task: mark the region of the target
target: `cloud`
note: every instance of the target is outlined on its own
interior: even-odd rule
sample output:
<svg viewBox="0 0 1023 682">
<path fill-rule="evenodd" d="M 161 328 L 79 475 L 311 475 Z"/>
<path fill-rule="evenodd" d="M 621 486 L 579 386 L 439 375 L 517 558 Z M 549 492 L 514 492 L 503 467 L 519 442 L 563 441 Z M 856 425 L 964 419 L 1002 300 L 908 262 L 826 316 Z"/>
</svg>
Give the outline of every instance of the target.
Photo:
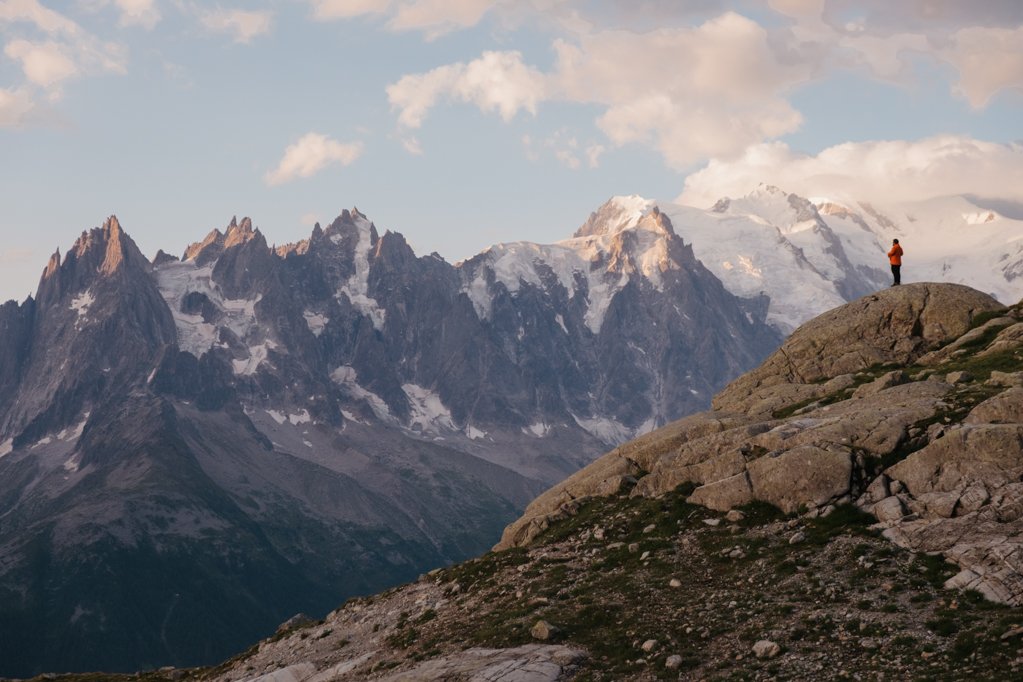
<svg viewBox="0 0 1023 682">
<path fill-rule="evenodd" d="M 398 31 L 419 30 L 424 32 L 429 40 L 451 31 L 475 26 L 492 9 L 508 2 L 488 0 L 310 0 L 315 19 L 322 21 L 353 18 L 363 16 L 386 16 L 388 29 Z"/>
<path fill-rule="evenodd" d="M 35 107 L 31 94 L 24 89 L 6 89 L 0 88 L 0 128 L 13 128 L 22 127 L 28 120 Z"/>
<path fill-rule="evenodd" d="M 26 78 L 32 83 L 44 89 L 56 88 L 66 79 L 78 73 L 78 69 L 74 62 L 66 55 L 63 47 L 52 41 L 41 43 L 32 43 L 26 40 L 15 40 L 5 45 L 4 54 L 9 58 L 20 62 Z"/>
<path fill-rule="evenodd" d="M 963 97 L 976 109 L 984 108 L 996 94 L 1004 90 L 1023 90 L 1023 4 L 1015 0 L 988 0 L 984 2 L 961 2 L 957 0 L 906 0 L 896 3 L 884 0 L 768 0 L 773 9 L 794 19 L 791 43 L 804 51 L 810 46 L 834 67 L 848 68 L 865 67 L 877 78 L 898 83 L 909 82 L 914 78 L 914 59 L 925 57 L 940 65 L 951 65 L 960 76 L 951 89 Z"/>
<path fill-rule="evenodd" d="M 332 164 L 351 165 L 361 154 L 363 146 L 359 143 L 342 143 L 331 139 L 321 134 L 311 132 L 306 134 L 286 149 L 283 157 L 277 167 L 265 175 L 265 182 L 272 186 L 289 182 L 299 178 L 310 177 Z"/>
<path fill-rule="evenodd" d="M 40 30 L 50 35 L 63 35 L 67 37 L 80 37 L 84 32 L 76 23 L 64 16 L 42 5 L 36 0 L 4 0 L 0 5 L 0 24 L 31 23 Z"/>
<path fill-rule="evenodd" d="M 150 30 L 161 20 L 161 15 L 156 6 L 155 0 L 113 0 L 120 11 L 120 25 L 125 26 L 138 25 Z"/>
<path fill-rule="evenodd" d="M 497 4 L 491 0 L 418 0 L 414 2 L 403 2 L 396 5 L 393 16 L 387 25 L 394 30 L 421 30 L 426 32 L 428 38 L 435 38 L 451 31 L 474 26 Z"/>
<path fill-rule="evenodd" d="M 803 119 L 782 96 L 784 92 L 811 77 L 814 68 L 777 53 L 764 29 L 740 15 L 729 13 L 696 27 L 666 28 L 647 33 L 608 31 L 555 41 L 556 64 L 548 74 L 524 63 L 520 52 L 486 52 L 473 62 L 445 65 L 421 74 L 407 75 L 386 90 L 401 127 L 420 128 L 429 111 L 446 98 L 474 104 L 484 111 L 497 111 L 506 122 L 522 109 L 535 113 L 541 101 L 564 101 L 601 107 L 596 123 L 614 145 L 641 144 L 657 149 L 671 167 L 683 168 L 711 156 L 735 156 L 752 144 L 797 130 Z"/>
<path fill-rule="evenodd" d="M 61 97 L 63 84 L 74 78 L 101 73 L 126 73 L 127 51 L 118 44 L 101 41 L 69 18 L 42 5 L 36 0 L 1 0 L 0 5 L 0 35 L 5 40 L 3 52 L 7 58 L 19 64 L 24 76 L 24 82 L 0 93 L 0 127 L 23 127 L 34 117 L 45 114 L 44 110 L 34 104 L 41 94 L 53 102 Z M 39 33 L 45 34 L 45 39 L 39 40 Z"/>
<path fill-rule="evenodd" d="M 323 21 L 352 18 L 366 15 L 381 14 L 389 10 L 395 2 L 391 0 L 309 0 L 313 10 L 313 16 L 316 20 Z"/>
<path fill-rule="evenodd" d="M 199 11 L 199 21 L 207 30 L 218 33 L 232 34 L 234 42 L 248 44 L 256 37 L 268 33 L 272 25 L 273 15 L 271 11 L 249 10 L 227 10 L 219 8 Z"/>
<path fill-rule="evenodd" d="M 896 3 L 889 0 L 816 0 L 822 7 L 823 18 L 834 27 L 854 27 L 876 33 L 892 32 L 896 33 L 908 31 L 926 33 L 951 30 L 967 26 L 1000 26 L 1023 23 L 1023 5 L 1017 0 L 985 0 L 970 2 L 959 0 L 900 0 Z M 793 0 L 797 3 L 813 4 L 814 0 Z M 777 0 L 773 0 L 772 5 L 779 4 Z"/>
<path fill-rule="evenodd" d="M 752 146 L 741 158 L 728 162 L 713 160 L 703 169 L 688 176 L 678 203 L 704 207 L 725 196 L 743 196 L 762 182 L 805 196 L 825 196 L 837 199 L 878 202 L 906 202 L 950 195 L 969 195 L 1018 203 L 1023 201 L 1023 145 L 993 143 L 960 136 L 945 135 L 914 141 L 880 141 L 842 144 L 828 148 L 816 155 L 798 154 L 780 141 Z"/>
<path fill-rule="evenodd" d="M 1023 25 L 1015 29 L 987 28 L 969 28 L 958 31 L 952 37 L 951 46 L 942 52 L 942 56 L 957 69 L 960 77 L 955 89 L 976 109 L 984 108 L 995 95 L 1003 90 L 1013 90 L 1023 93 Z"/>
<path fill-rule="evenodd" d="M 545 80 L 543 74 L 523 63 L 521 52 L 484 52 L 481 57 L 468 63 L 459 63 L 442 66 L 422 74 L 406 75 L 397 82 L 387 87 L 387 93 L 392 109 L 399 111 L 398 122 L 403 127 L 411 129 L 420 128 L 429 110 L 443 97 L 474 104 L 484 112 L 496 111 L 505 121 L 509 121 L 522 109 L 535 113 L 538 102 L 544 98 Z"/>
</svg>

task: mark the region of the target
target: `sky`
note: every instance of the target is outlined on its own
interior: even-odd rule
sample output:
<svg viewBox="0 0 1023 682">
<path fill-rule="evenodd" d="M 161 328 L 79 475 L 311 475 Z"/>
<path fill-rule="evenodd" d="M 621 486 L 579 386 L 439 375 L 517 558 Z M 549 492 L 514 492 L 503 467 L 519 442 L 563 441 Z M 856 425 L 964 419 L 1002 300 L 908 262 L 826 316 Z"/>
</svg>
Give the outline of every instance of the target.
<svg viewBox="0 0 1023 682">
<path fill-rule="evenodd" d="M 566 238 L 612 195 L 633 194 L 705 207 L 721 197 L 743 195 L 763 181 L 806 196 L 838 195 L 882 203 L 961 193 L 1023 212 L 1023 2 L 1012 0 L 478 0 L 0 0 L 0 301 L 32 294 L 49 255 L 113 213 L 149 257 L 160 249 L 176 254 L 235 217 L 249 216 L 271 244 L 307 238 L 314 222 L 329 223 L 344 208 L 357 207 L 383 230 L 402 232 L 420 256 L 435 251 L 453 263 L 495 243 L 525 240 L 547 243 Z"/>
</svg>

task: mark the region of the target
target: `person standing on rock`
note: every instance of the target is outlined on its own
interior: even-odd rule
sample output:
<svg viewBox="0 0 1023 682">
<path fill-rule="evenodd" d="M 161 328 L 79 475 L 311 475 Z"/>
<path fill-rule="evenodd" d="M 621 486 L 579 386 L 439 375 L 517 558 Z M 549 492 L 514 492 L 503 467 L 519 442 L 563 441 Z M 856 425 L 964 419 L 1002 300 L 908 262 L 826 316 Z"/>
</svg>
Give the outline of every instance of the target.
<svg viewBox="0 0 1023 682">
<path fill-rule="evenodd" d="M 901 269 L 903 250 L 899 243 L 899 239 L 893 239 L 893 244 L 887 255 L 890 261 L 893 278 L 893 287 L 901 284 Z"/>
</svg>

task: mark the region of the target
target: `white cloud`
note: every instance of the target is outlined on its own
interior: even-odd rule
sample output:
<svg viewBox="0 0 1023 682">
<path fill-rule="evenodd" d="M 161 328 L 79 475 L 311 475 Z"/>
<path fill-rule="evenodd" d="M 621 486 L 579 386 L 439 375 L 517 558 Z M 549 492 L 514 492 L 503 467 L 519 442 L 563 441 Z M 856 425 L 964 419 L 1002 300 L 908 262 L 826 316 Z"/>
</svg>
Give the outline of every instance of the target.
<svg viewBox="0 0 1023 682">
<path fill-rule="evenodd" d="M 475 26 L 488 11 L 498 4 L 492 0 L 417 0 L 412 2 L 402 2 L 396 6 L 393 16 L 389 22 L 389 27 L 395 30 L 424 30 L 429 38 L 435 38 L 450 31 Z"/>
<path fill-rule="evenodd" d="M 20 127 L 26 123 L 35 106 L 31 94 L 24 89 L 6 89 L 0 88 L 0 128 L 13 128 Z"/>
<path fill-rule="evenodd" d="M 315 19 L 322 21 L 340 19 L 345 19 L 372 14 L 381 14 L 390 9 L 393 4 L 393 0 L 309 0 L 313 10 L 313 15 Z"/>
<path fill-rule="evenodd" d="M 743 196 L 762 182 L 805 196 L 824 196 L 839 199 L 881 202 L 915 201 L 940 196 L 963 194 L 1019 202 L 1023 201 L 1023 145 L 993 143 L 960 136 L 938 136 L 915 141 L 881 141 L 843 144 L 831 147 L 814 156 L 797 153 L 781 142 L 753 146 L 740 158 L 732 162 L 712 161 L 703 169 L 688 176 L 678 203 L 706 207 L 725 196 Z"/>
<path fill-rule="evenodd" d="M 490 11 L 503 4 L 512 4 L 507 0 L 313 0 L 308 0 L 312 6 L 314 18 L 321 21 L 353 18 L 363 16 L 387 16 L 387 27 L 396 31 L 418 30 L 424 32 L 429 40 L 451 31 L 475 26 Z"/>
<path fill-rule="evenodd" d="M 42 5 L 36 0 L 4 0 L 0 5 L 0 23 L 29 23 L 34 25 L 40 30 L 50 35 L 62 34 L 68 37 L 80 37 L 84 32 L 76 23 L 64 16 Z"/>
<path fill-rule="evenodd" d="M 32 83 L 44 89 L 58 88 L 61 82 L 77 73 L 78 69 L 74 62 L 66 55 L 63 47 L 55 42 L 34 43 L 24 40 L 15 40 L 5 45 L 4 54 L 11 59 L 20 62 L 26 78 Z"/>
<path fill-rule="evenodd" d="M 616 146 L 637 143 L 656 148 L 672 167 L 683 168 L 711 156 L 734 156 L 752 144 L 796 130 L 803 119 L 782 96 L 786 90 L 810 78 L 814 68 L 776 53 L 765 30 L 750 20 L 730 12 L 696 27 L 658 29 L 652 32 L 606 31 L 555 42 L 556 64 L 548 74 L 524 63 L 519 52 L 487 52 L 469 64 L 457 63 L 406 76 L 388 88 L 388 95 L 401 127 L 419 128 L 430 110 L 446 97 L 475 104 L 483 111 L 498 111 L 507 122 L 522 108 L 535 114 L 539 102 L 554 100 L 596 105 L 604 110 L 595 122 Z"/>
<path fill-rule="evenodd" d="M 234 42 L 246 44 L 251 42 L 255 37 L 268 33 L 272 25 L 273 14 L 269 11 L 255 10 L 223 9 L 219 8 L 209 10 L 200 10 L 199 19 L 202 25 L 208 30 L 214 32 L 231 34 Z"/>
<path fill-rule="evenodd" d="M 358 143 L 340 143 L 321 134 L 311 132 L 306 134 L 286 149 L 283 157 L 277 167 L 265 175 L 265 180 L 268 185 L 277 185 L 314 175 L 329 165 L 336 164 L 347 166 L 354 162 L 362 153 L 362 145 Z"/>
<path fill-rule="evenodd" d="M 156 6 L 155 0 L 113 0 L 120 11 L 120 19 L 119 23 L 123 26 L 139 25 L 147 29 L 152 29 L 162 17 Z"/>
<path fill-rule="evenodd" d="M 1023 26 L 1013 29 L 991 28 L 978 27 L 962 29 L 952 36 L 951 45 L 941 53 L 958 71 L 960 77 L 956 87 L 974 108 L 984 108 L 999 91 L 1011 89 L 1023 93 Z"/>
<path fill-rule="evenodd" d="M 1023 4 L 1017 0 L 989 0 L 985 2 L 962 2 L 958 0 L 906 0 L 896 3 L 884 0 L 768 0 L 773 9 L 794 19 L 791 47 L 805 59 L 815 53 L 832 67 L 865 67 L 877 78 L 898 83 L 910 83 L 914 78 L 915 60 L 925 57 L 939 64 L 952 66 L 960 75 L 952 89 L 977 109 L 985 107 L 993 96 L 1004 90 L 1023 90 Z"/>
<path fill-rule="evenodd" d="M 587 161 L 590 168 L 595 168 L 599 167 L 599 162 L 600 158 L 606 150 L 605 146 L 598 144 L 594 144 L 587 147 L 586 152 Z"/>
<path fill-rule="evenodd" d="M 422 74 L 406 75 L 386 89 L 392 108 L 399 111 L 398 121 L 401 126 L 408 128 L 419 128 L 428 112 L 442 96 L 473 104 L 485 112 L 496 111 L 507 122 L 523 109 L 535 114 L 538 102 L 544 98 L 545 78 L 540 72 L 524 64 L 520 52 L 484 52 L 481 57 L 467 64 L 459 63 L 442 66 Z"/>
<path fill-rule="evenodd" d="M 0 96 L 0 127 L 20 127 L 46 114 L 45 110 L 35 105 L 41 95 L 52 101 L 60 99 L 63 85 L 71 79 L 105 72 L 126 73 L 127 51 L 116 43 L 102 41 L 69 18 L 40 4 L 37 0 L 0 0 L 0 36 L 5 40 L 3 54 L 9 59 L 19 64 L 24 75 L 24 81 L 11 89 L 3 90 Z M 45 34 L 45 39 L 40 39 L 39 33 Z"/>
</svg>

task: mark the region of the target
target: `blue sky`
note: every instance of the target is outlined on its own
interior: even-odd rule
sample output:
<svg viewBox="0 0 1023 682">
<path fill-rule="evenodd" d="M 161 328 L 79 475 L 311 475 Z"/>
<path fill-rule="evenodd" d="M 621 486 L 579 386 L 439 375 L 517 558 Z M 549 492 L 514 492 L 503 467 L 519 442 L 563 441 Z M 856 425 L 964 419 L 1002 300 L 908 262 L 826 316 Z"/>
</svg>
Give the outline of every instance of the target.
<svg viewBox="0 0 1023 682">
<path fill-rule="evenodd" d="M 1014 0 L 903 0 L 691 0 L 222 0 L 0 0 L 0 301 L 32 293 L 49 254 L 113 212 L 150 257 L 159 247 L 176 254 L 233 216 L 249 215 L 271 242 L 282 243 L 307 237 L 313 221 L 328 222 L 344 208 L 356 205 L 382 228 L 402 232 L 421 255 L 435 250 L 453 262 L 498 241 L 564 239 L 608 196 L 630 193 L 703 205 L 767 181 L 807 195 L 822 191 L 813 178 L 839 176 L 849 196 L 871 201 L 911 200 L 958 192 L 1023 204 L 1023 4 Z"/>
</svg>

